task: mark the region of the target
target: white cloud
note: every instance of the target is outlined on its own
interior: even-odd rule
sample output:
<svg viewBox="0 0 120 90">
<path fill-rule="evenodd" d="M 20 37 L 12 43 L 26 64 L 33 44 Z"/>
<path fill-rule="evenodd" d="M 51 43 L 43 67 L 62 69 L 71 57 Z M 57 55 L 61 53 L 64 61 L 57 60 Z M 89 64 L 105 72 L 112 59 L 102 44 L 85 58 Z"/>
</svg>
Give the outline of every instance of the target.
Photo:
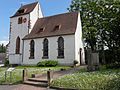
<svg viewBox="0 0 120 90">
<path fill-rule="evenodd" d="M 0 41 L 0 44 L 2 44 L 6 45 L 10 42 L 8 41 Z"/>
</svg>

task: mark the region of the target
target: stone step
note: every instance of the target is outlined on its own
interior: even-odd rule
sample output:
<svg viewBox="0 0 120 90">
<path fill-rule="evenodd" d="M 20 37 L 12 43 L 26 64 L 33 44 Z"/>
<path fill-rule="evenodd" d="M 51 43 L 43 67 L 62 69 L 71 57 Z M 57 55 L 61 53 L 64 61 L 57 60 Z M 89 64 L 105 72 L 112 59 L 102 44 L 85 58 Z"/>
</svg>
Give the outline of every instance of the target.
<svg viewBox="0 0 120 90">
<path fill-rule="evenodd" d="M 35 86 L 46 87 L 48 86 L 48 84 L 43 82 L 39 82 L 29 81 L 24 81 L 24 84 L 32 85 Z"/>
<path fill-rule="evenodd" d="M 47 77 L 47 74 L 45 73 L 43 74 L 35 74 L 35 78 L 46 77 Z"/>
<path fill-rule="evenodd" d="M 28 78 L 27 80 L 29 81 L 40 82 L 48 83 L 47 79 L 37 78 Z"/>
</svg>

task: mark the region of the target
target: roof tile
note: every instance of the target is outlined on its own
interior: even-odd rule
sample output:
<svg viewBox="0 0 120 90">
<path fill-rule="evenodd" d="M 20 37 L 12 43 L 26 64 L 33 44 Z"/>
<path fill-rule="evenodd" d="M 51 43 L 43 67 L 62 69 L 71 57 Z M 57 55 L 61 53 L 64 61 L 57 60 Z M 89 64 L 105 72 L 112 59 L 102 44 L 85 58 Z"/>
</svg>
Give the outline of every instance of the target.
<svg viewBox="0 0 120 90">
<path fill-rule="evenodd" d="M 38 3 L 39 2 L 35 2 L 33 3 L 21 6 L 13 16 L 11 16 L 11 18 L 14 17 L 27 14 L 33 11 L 33 10 Z"/>
<path fill-rule="evenodd" d="M 30 34 L 27 35 L 23 38 L 26 39 L 40 38 L 54 36 L 70 34 L 74 34 L 76 30 L 77 23 L 78 17 L 78 12 L 72 12 L 70 13 L 61 14 L 53 16 L 52 16 L 41 18 L 38 19 Z M 60 25 L 60 26 L 59 30 L 54 30 L 54 29 L 56 25 Z M 43 28 L 45 29 L 41 32 L 38 31 L 42 28 Z"/>
</svg>

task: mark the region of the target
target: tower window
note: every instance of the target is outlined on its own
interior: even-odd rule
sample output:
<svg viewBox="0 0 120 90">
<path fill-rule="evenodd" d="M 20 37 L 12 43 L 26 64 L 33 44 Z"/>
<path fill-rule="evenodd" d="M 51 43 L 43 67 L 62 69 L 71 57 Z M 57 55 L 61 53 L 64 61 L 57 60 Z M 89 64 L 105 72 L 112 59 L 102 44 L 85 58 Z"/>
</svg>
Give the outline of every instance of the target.
<svg viewBox="0 0 120 90">
<path fill-rule="evenodd" d="M 24 18 L 20 17 L 18 19 L 18 24 L 22 24 L 23 19 Z"/>
</svg>

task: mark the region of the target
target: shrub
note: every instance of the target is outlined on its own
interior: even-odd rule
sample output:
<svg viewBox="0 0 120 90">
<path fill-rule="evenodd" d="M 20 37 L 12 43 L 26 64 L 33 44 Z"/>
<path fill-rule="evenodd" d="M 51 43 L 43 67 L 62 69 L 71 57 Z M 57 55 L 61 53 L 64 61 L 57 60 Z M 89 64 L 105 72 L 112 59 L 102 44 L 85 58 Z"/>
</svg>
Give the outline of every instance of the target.
<svg viewBox="0 0 120 90">
<path fill-rule="evenodd" d="M 105 52 L 105 56 L 106 68 L 112 69 L 115 68 L 120 68 L 120 49 L 119 49 L 113 48 L 115 49 L 107 50 Z"/>
<path fill-rule="evenodd" d="M 118 62 L 114 62 L 116 63 L 107 64 L 106 67 L 108 69 L 115 69 L 120 68 L 120 63 Z"/>
<path fill-rule="evenodd" d="M 115 49 L 111 50 L 105 50 L 105 56 L 106 64 L 112 64 L 110 63 L 120 62 L 120 49 Z"/>
<path fill-rule="evenodd" d="M 50 60 L 46 60 L 44 61 L 39 62 L 38 61 L 37 66 L 42 67 L 53 67 L 58 65 L 58 61 Z"/>
<path fill-rule="evenodd" d="M 74 65 L 78 64 L 78 62 L 79 61 L 75 60 L 73 61 Z"/>
</svg>

